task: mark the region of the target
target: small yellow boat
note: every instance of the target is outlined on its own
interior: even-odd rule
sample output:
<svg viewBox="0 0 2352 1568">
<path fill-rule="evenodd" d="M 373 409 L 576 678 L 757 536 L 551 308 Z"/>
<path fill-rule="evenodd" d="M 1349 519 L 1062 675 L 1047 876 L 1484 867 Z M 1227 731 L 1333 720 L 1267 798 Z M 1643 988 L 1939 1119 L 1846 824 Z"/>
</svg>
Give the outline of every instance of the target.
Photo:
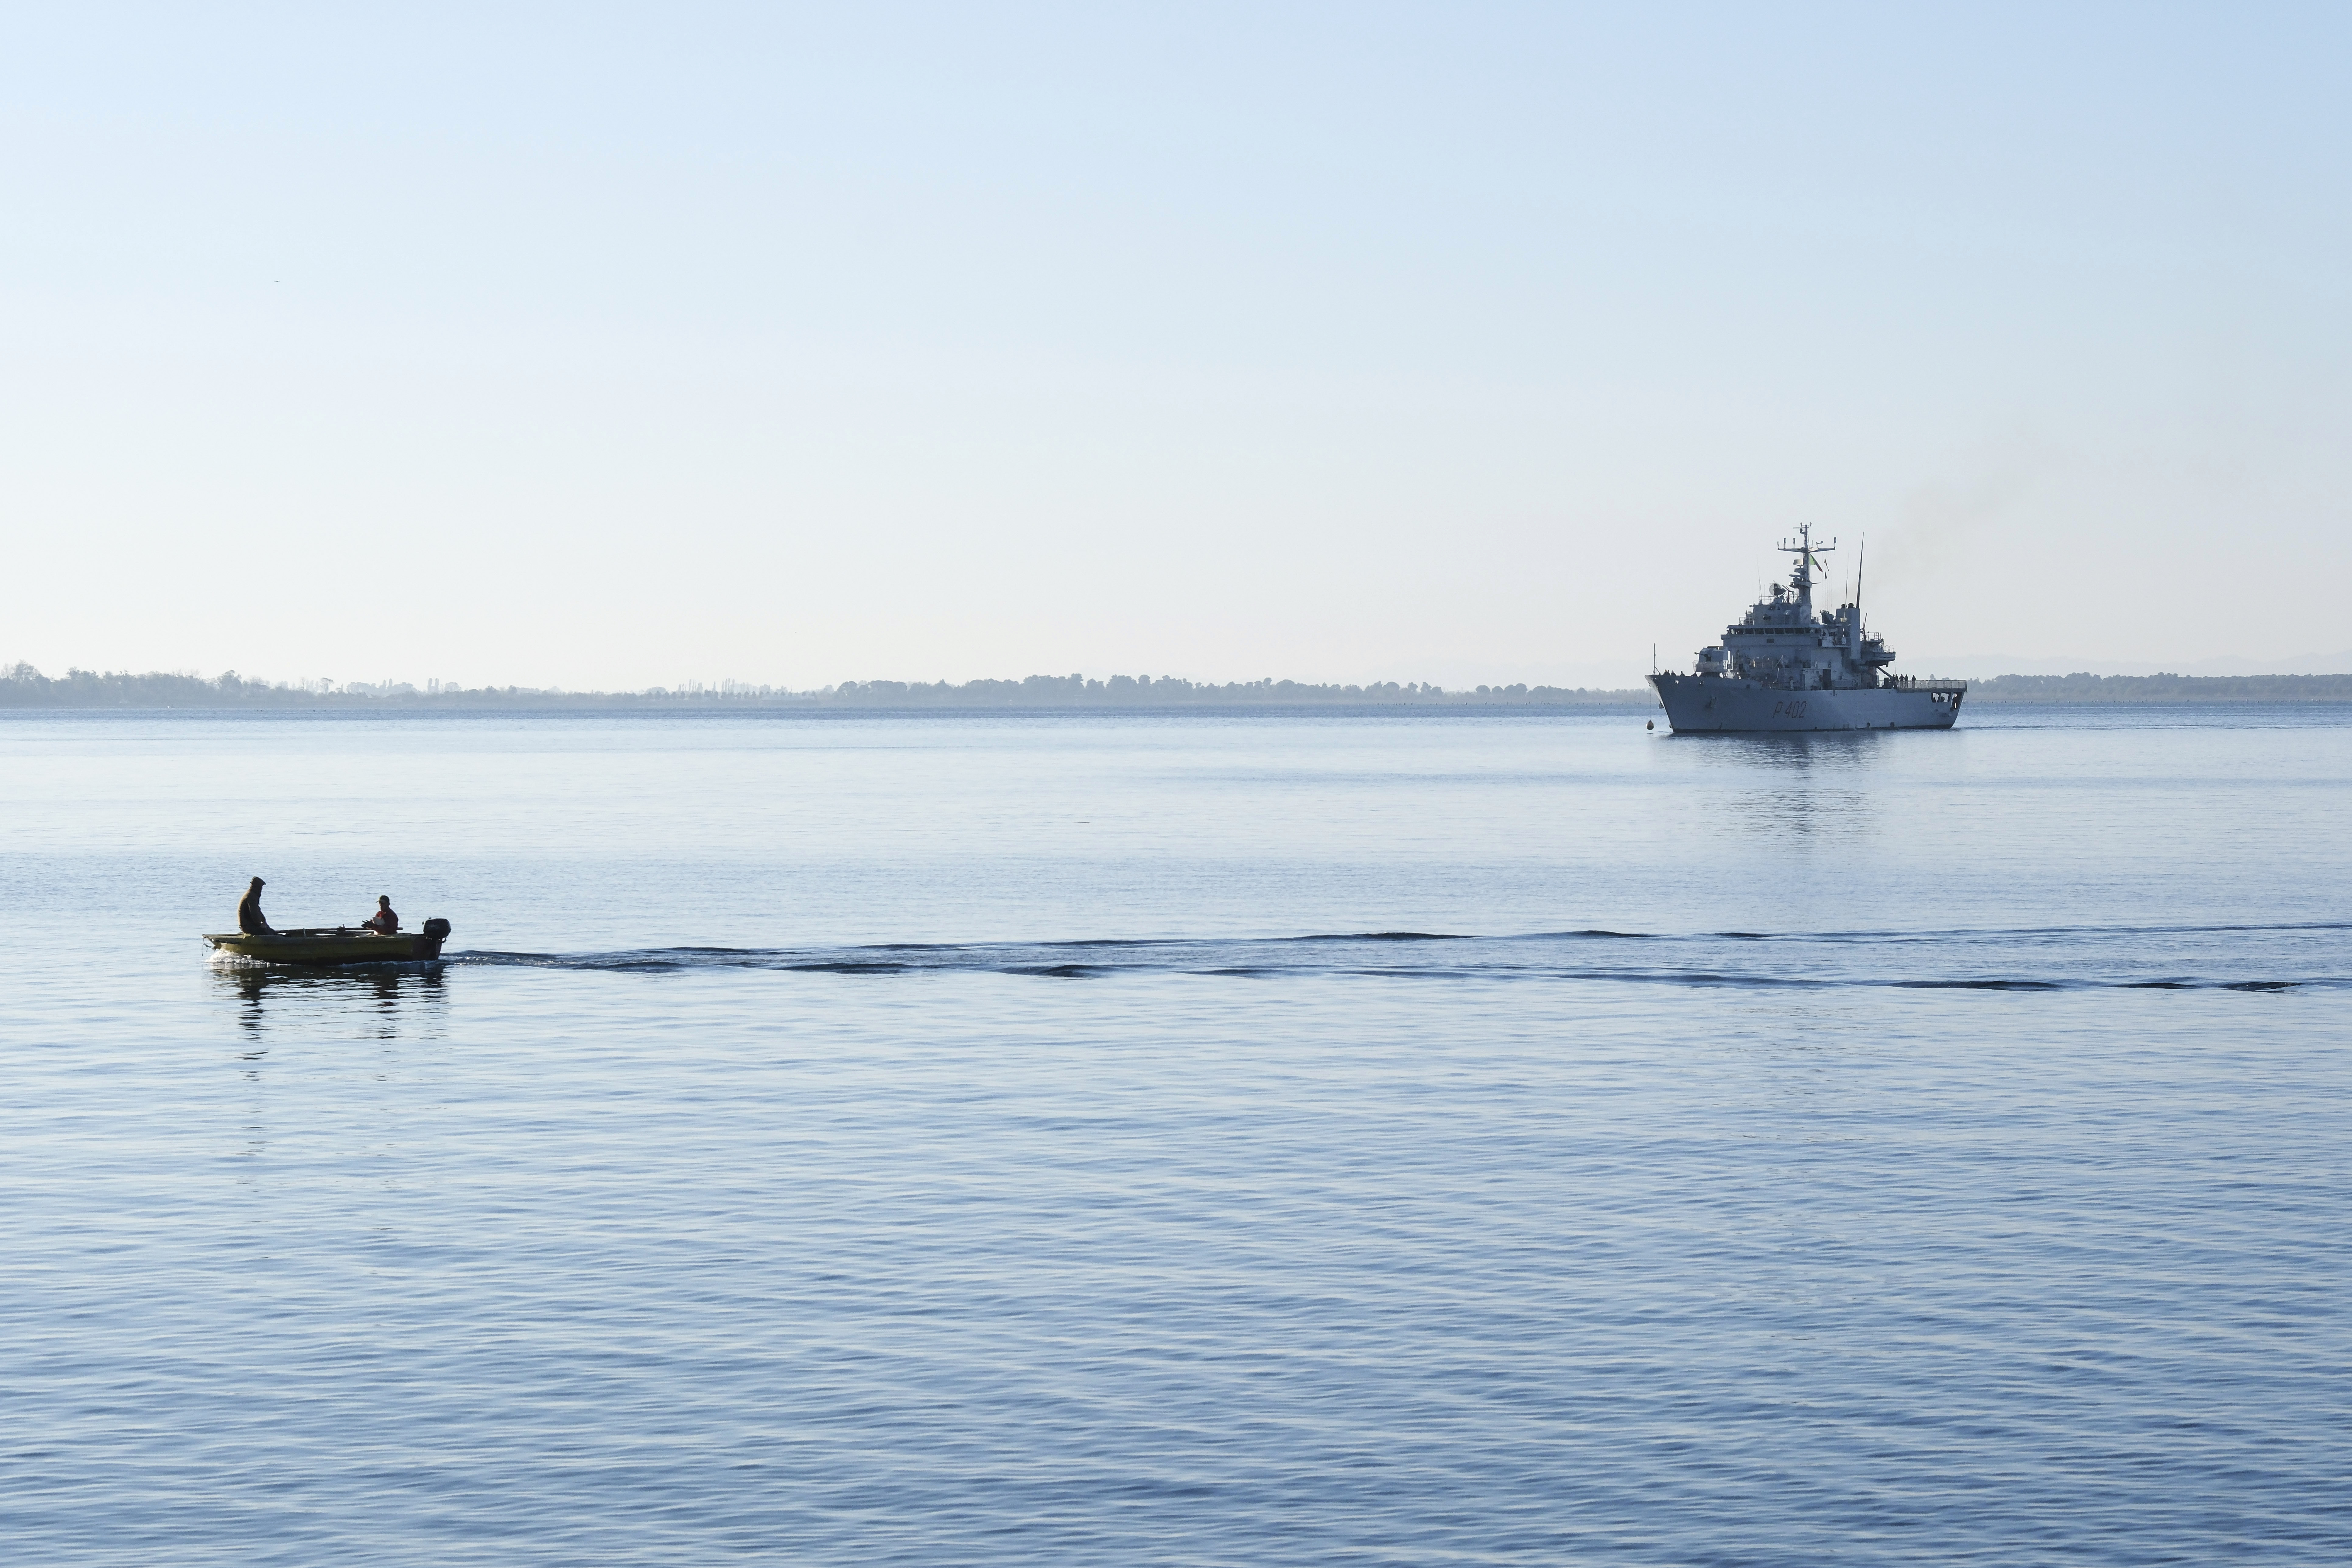
<svg viewBox="0 0 2352 1568">
<path fill-rule="evenodd" d="M 204 941 L 214 950 L 266 963 L 314 966 L 437 961 L 450 928 L 446 919 L 427 920 L 420 931 L 385 935 L 360 927 L 290 929 L 267 933 L 205 934 Z"/>
</svg>

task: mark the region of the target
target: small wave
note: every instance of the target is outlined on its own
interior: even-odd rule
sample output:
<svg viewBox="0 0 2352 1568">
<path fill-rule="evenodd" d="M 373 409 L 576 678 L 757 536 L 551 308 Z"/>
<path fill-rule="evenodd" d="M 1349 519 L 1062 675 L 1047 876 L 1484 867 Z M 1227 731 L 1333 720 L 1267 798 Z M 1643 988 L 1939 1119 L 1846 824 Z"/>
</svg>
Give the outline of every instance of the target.
<svg viewBox="0 0 2352 1568">
<path fill-rule="evenodd" d="M 2250 975 L 2237 966 L 2254 955 L 2228 953 L 2229 937 L 2253 934 L 2242 928 L 2175 928 L 2173 933 L 2207 929 L 2221 940 L 2207 965 L 2149 973 L 2102 943 L 2095 953 L 2049 947 L 2049 934 L 1951 933 L 1942 951 L 1918 945 L 1916 933 L 1889 933 L 1887 951 L 1874 955 L 1853 940 L 1828 942 L 1811 955 L 1747 945 L 1758 940 L 1793 944 L 1795 937 L 1759 938 L 1753 933 L 1665 936 L 1592 930 L 1492 937 L 1398 931 L 1272 938 L 1066 940 L 1029 943 L 888 943 L 844 948 L 753 948 L 705 945 L 572 954 L 489 951 L 452 953 L 447 963 L 646 973 L 747 970 L 887 977 L 943 973 L 990 973 L 1031 978 L 1097 979 L 1129 973 L 1260 979 L 1329 976 L 1494 983 L 1541 981 L 1787 991 L 1854 988 L 1923 991 L 2039 993 L 2102 989 L 2272 992 L 2352 984 L 2329 975 L 2282 975 L 2274 953 Z M 2282 932 L 2344 930 L 2339 924 L 2260 928 Z M 1622 961 L 1601 962 L 1597 939 Z M 2165 949 L 2174 965 L 2184 956 L 2177 944 Z"/>
<path fill-rule="evenodd" d="M 1331 935 L 1309 935 L 1273 940 L 1294 943 L 1309 943 L 1340 942 L 1430 942 L 1475 940 L 1460 934 L 1410 931 L 1373 931 Z"/>
<path fill-rule="evenodd" d="M 2074 936 L 2100 937 L 2256 934 L 2338 931 L 2352 931 L 2352 921 L 2303 921 L 2263 923 L 2137 924 L 2085 924 L 2016 927 L 1935 928 L 1914 930 L 1773 933 L 1752 939 L 1790 942 L 1901 942 L 1961 939 L 2037 938 Z M 1725 937 L 1747 937 L 1752 933 L 1723 933 Z"/>
</svg>

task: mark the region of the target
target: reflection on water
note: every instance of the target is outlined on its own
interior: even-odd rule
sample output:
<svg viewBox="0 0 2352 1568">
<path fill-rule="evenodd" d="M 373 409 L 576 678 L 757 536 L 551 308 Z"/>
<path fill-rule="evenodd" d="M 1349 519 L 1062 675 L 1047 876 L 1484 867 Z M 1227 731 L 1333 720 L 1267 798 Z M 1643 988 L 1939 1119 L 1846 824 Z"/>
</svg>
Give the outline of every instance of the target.
<svg viewBox="0 0 2352 1568">
<path fill-rule="evenodd" d="M 238 1024 L 251 1036 L 258 1037 L 268 1028 L 296 1022 L 314 1029 L 325 1025 L 328 1033 L 362 1038 L 437 1037 L 446 1030 L 447 1000 L 442 966 L 306 971 L 223 961 L 214 965 L 215 991 L 236 1001 Z"/>
<path fill-rule="evenodd" d="M 1948 744 L 1950 731 L 1856 731 L 1809 732 L 1696 732 L 1669 735 L 1666 739 L 1693 748 L 1706 767 L 1740 770 L 1860 771 L 1885 763 L 1892 755 L 1890 748 L 1924 738 Z"/>
<path fill-rule="evenodd" d="M 1697 733 L 1670 738 L 1691 742 L 1701 767 L 1710 773 L 1729 772 L 1751 777 L 1757 785 L 1747 809 L 1731 815 L 1729 825 L 1743 837 L 1777 837 L 1792 840 L 1872 833 L 1880 824 L 1885 794 L 1893 784 L 1891 746 L 1908 739 L 1948 740 L 1945 731 L 1898 732 L 1861 731 L 1811 733 Z"/>
</svg>

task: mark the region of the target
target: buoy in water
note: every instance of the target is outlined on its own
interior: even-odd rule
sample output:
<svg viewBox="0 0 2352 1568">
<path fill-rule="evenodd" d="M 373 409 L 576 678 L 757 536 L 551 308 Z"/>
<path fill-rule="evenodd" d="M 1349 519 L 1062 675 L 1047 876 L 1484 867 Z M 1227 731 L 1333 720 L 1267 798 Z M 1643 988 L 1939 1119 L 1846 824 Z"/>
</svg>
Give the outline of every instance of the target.
<svg viewBox="0 0 2352 1568">
<path fill-rule="evenodd" d="M 1645 731 L 1654 731 L 1654 721 L 1645 721 Z"/>
</svg>

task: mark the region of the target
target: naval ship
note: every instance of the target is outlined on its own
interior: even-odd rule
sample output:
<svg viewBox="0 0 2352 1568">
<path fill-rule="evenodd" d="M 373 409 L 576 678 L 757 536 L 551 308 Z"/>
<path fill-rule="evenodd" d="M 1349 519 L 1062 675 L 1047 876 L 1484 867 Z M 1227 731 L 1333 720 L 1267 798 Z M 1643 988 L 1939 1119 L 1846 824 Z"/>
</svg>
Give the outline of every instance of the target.
<svg viewBox="0 0 2352 1568">
<path fill-rule="evenodd" d="M 1649 676 L 1675 731 L 1808 731 L 1876 729 L 1944 729 L 1955 723 L 1968 682 L 1897 677 L 1885 669 L 1897 656 L 1863 627 L 1858 574 L 1854 602 L 1817 615 L 1811 603 L 1816 570 L 1836 544 L 1814 544 L 1808 523 L 1777 547 L 1797 557 L 1789 584 L 1778 584 L 1725 632 L 1721 643 L 1698 652 L 1694 673 L 1657 672 Z"/>
</svg>

